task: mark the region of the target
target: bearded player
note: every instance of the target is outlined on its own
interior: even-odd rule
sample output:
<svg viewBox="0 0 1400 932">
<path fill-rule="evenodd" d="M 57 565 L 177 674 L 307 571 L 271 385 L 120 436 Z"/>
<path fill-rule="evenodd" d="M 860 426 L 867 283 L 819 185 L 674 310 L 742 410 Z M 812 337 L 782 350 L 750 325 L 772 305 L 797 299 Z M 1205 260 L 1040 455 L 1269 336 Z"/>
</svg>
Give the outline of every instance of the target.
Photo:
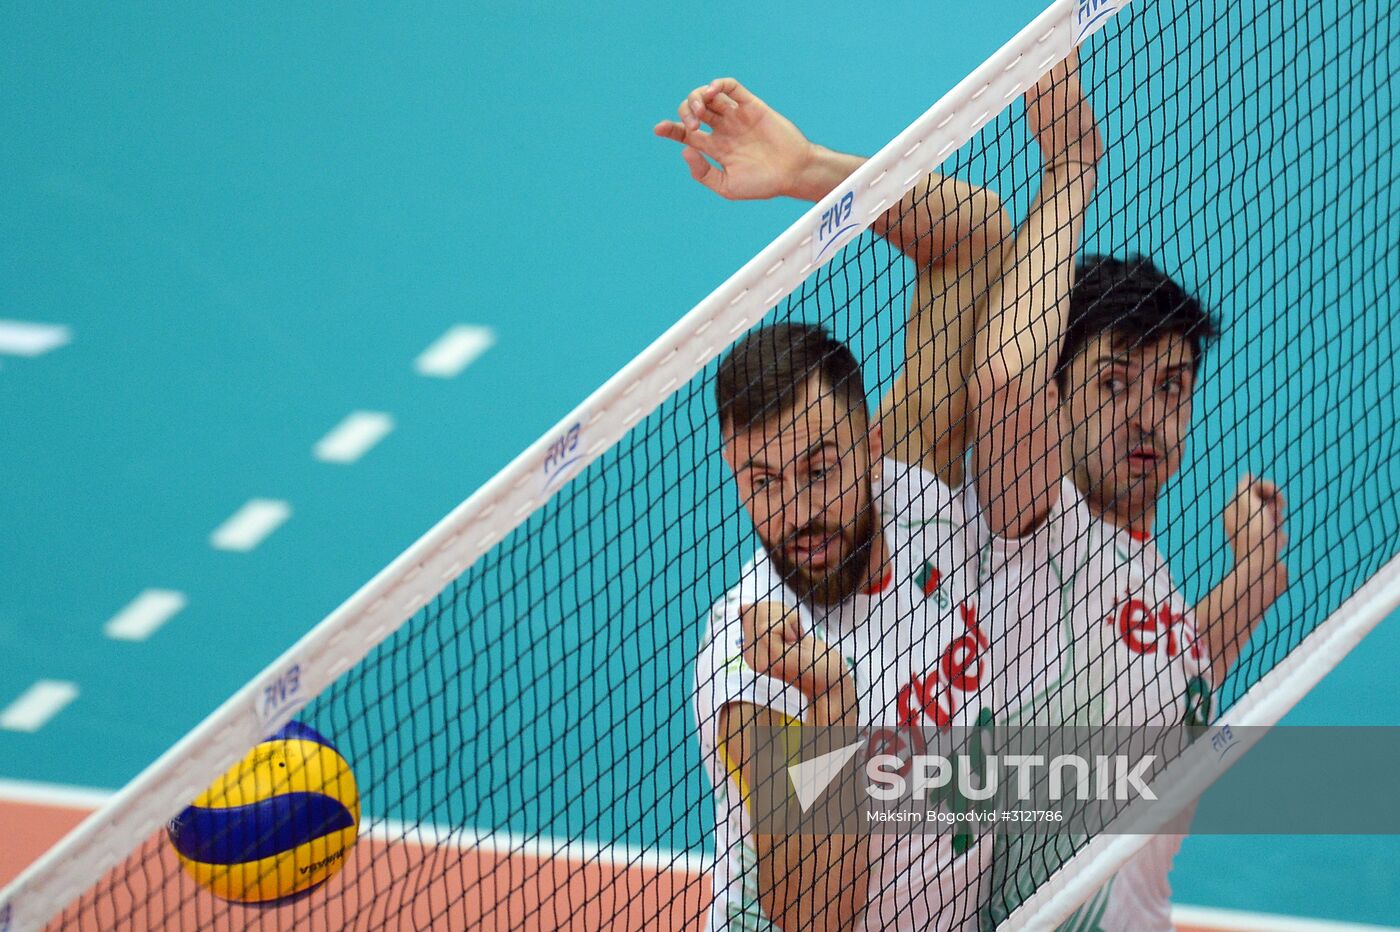
<svg viewBox="0 0 1400 932">
<path fill-rule="evenodd" d="M 981 526 L 984 556 L 978 590 L 992 635 L 999 720 L 1025 724 L 1145 725 L 1208 721 L 1214 692 L 1266 610 L 1286 585 L 1281 495 L 1272 483 L 1244 476 L 1224 512 L 1224 525 L 1236 561 L 1233 570 L 1194 609 L 1180 596 L 1151 537 L 1160 489 L 1180 467 L 1191 411 L 1191 396 L 1213 325 L 1197 301 L 1145 259 L 1088 258 L 1077 269 L 1055 259 L 1076 253 L 1079 232 L 1070 225 L 1027 222 L 1014 242 L 990 249 L 983 267 L 994 282 L 988 292 L 958 287 L 967 280 L 935 265 L 924 270 L 909 330 L 926 342 L 924 378 L 948 391 L 909 394 L 920 461 L 953 484 L 962 480 L 962 451 L 971 445 L 974 482 L 966 484 L 965 505 Z M 696 90 L 687 101 L 694 113 L 731 121 L 722 148 L 709 140 L 686 151 L 695 178 L 726 197 L 823 196 L 862 160 L 823 151 L 736 82 L 720 81 Z M 1170 929 L 1168 872 L 1181 836 L 1156 836 L 1070 921 L 1088 929 Z M 1021 366 L 1019 378 L 997 378 L 1017 365 L 1006 359 L 1003 322 L 1037 319 L 1049 346 L 1062 345 L 1052 366 Z M 790 164 L 803 185 L 743 184 L 702 157 L 706 153 L 721 164 Z M 988 920 L 1002 919 L 1041 878 L 1002 870 Z M 1096 644 L 1070 665 L 1067 645 L 1086 636 Z M 1003 480 L 1000 500 L 984 497 L 988 475 Z"/>
<path fill-rule="evenodd" d="M 757 832 L 747 803 L 759 730 L 795 721 L 813 725 L 971 725 L 990 700 L 985 678 L 988 643 L 973 599 L 975 546 L 958 495 L 921 466 L 920 409 L 938 394 L 928 383 L 930 340 L 913 338 L 925 310 L 915 306 L 903 375 L 872 419 L 858 365 L 848 348 L 811 325 L 784 324 L 751 332 L 723 360 L 715 381 L 724 456 L 763 546 L 744 570 L 741 582 L 713 609 L 697 666 L 696 700 L 702 748 L 718 796 L 712 928 L 961 928 L 976 924 L 983 877 L 991 873 L 987 838 L 962 847 L 949 835 L 781 836 Z M 1005 216 L 988 193 L 934 175 L 875 227 L 932 273 L 957 281 L 984 280 Z M 1027 94 L 1027 119 L 1046 157 L 1041 184 L 1028 225 L 1079 228 L 1093 183 L 1098 137 L 1070 62 Z M 1011 385 L 1022 367 L 1047 365 L 1046 331 L 1033 321 L 990 316 L 1007 336 L 1005 368 L 991 377 Z M 682 121 L 657 130 L 716 152 L 725 117 L 686 105 Z M 748 166 L 727 162 L 727 183 L 741 187 L 774 167 L 760 160 Z M 993 503 L 1011 494 L 989 473 L 982 494 Z M 833 154 L 828 178 L 842 178 L 850 157 Z M 734 106 L 756 102 L 731 82 Z M 979 442 L 1012 446 L 989 430 Z M 710 139 L 698 138 L 701 120 L 716 128 Z M 1009 302 L 1001 308 L 1008 316 L 1029 309 Z"/>
</svg>

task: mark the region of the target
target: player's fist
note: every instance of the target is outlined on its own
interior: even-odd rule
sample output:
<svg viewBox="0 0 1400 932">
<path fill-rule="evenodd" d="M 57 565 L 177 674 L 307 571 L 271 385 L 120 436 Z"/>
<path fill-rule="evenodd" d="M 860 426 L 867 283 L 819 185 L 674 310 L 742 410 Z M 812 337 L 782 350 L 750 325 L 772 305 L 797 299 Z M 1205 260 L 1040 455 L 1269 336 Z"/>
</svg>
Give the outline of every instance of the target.
<svg viewBox="0 0 1400 932">
<path fill-rule="evenodd" d="M 845 662 L 834 649 L 811 633 L 804 631 L 797 609 L 774 602 L 764 602 L 742 608 L 743 657 L 746 664 L 757 673 L 775 678 L 796 688 L 811 699 L 842 685 L 848 673 Z"/>
<path fill-rule="evenodd" d="M 1077 50 L 1068 56 L 1025 93 L 1027 127 L 1040 145 L 1046 166 L 1070 163 L 1093 166 L 1102 155 L 1103 145 L 1092 110 L 1080 84 Z"/>
<path fill-rule="evenodd" d="M 662 121 L 654 127 L 653 134 L 683 144 L 682 155 L 694 178 L 726 199 L 764 199 L 791 194 L 812 159 L 814 147 L 796 126 L 732 78 L 720 78 L 692 91 L 680 104 L 677 120 Z M 720 164 L 717 170 L 710 160 Z"/>
<path fill-rule="evenodd" d="M 1235 558 L 1236 567 L 1245 570 L 1251 584 L 1263 586 L 1270 602 L 1287 586 L 1287 573 L 1282 554 L 1287 542 L 1284 526 L 1285 502 L 1281 492 L 1273 482 L 1246 474 L 1241 479 L 1222 516 L 1225 531 Z"/>
</svg>

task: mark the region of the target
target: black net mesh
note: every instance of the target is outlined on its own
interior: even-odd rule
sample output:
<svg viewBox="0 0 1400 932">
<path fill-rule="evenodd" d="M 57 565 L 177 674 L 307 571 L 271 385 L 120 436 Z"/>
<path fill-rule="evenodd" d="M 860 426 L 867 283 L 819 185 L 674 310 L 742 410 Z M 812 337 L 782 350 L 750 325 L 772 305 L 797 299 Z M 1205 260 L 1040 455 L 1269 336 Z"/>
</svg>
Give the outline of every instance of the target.
<svg viewBox="0 0 1400 932">
<path fill-rule="evenodd" d="M 298 716 L 339 750 L 356 782 L 301 762 L 260 778 L 205 804 L 212 841 L 188 854 L 254 865 L 208 869 L 274 879 L 273 893 L 315 882 L 311 891 L 252 907 L 219 899 L 180 865 L 169 833 L 150 840 L 54 921 L 61 928 L 698 928 L 712 907 L 717 926 L 766 929 L 785 895 L 810 919 L 853 886 L 847 848 L 757 839 L 729 816 L 741 795 L 718 737 L 746 720 L 719 714 L 746 704 L 811 721 L 831 657 L 808 655 L 790 684 L 753 672 L 763 631 L 742 625 L 742 608 L 767 601 L 803 606 L 791 649 L 821 641 L 852 669 L 862 723 L 940 725 L 986 709 L 994 718 L 1099 725 L 1211 719 L 1230 709 L 1400 549 L 1400 449 L 1395 438 L 1396 281 L 1400 281 L 1393 91 L 1400 18 L 1387 2 L 1228 4 L 1137 2 L 1086 45 L 1081 74 L 1106 144 L 1078 253 L 1127 259 L 1146 257 L 1212 314 L 1220 329 L 1184 388 L 1148 362 L 1177 336 L 1108 319 L 1109 353 L 1128 360 L 1070 372 L 1059 404 L 1083 404 L 1065 423 L 1066 484 L 1032 545 L 1011 548 L 989 538 L 968 488 L 951 491 L 887 459 L 878 478 L 858 409 L 788 378 L 796 393 L 774 402 L 763 385 L 743 384 L 767 418 L 731 413 L 731 432 L 787 437 L 775 447 L 744 446 L 737 485 L 715 409 L 716 363 L 705 368 Z M 972 421 L 961 414 L 978 321 L 998 292 L 1014 305 L 1031 279 L 1011 277 L 999 292 L 976 278 L 990 267 L 931 244 L 954 221 L 996 250 L 1027 216 L 1043 183 L 1041 157 L 1016 102 L 938 169 L 998 198 L 964 205 L 949 219 L 928 196 L 907 199 L 900 221 L 916 217 L 923 251 L 953 275 L 921 293 L 917 265 L 873 231 L 851 242 L 764 321 L 814 323 L 848 346 L 862 367 L 871 410 L 892 391 L 933 399 L 933 421 L 884 419 L 884 452 L 960 473 Z M 1087 840 L 1062 834 L 1049 850 L 1004 838 L 993 848 L 942 840 L 904 872 L 890 861 L 870 872 L 862 903 L 870 926 L 994 924 Z M 1271 480 L 1286 494 L 1287 582 L 1222 682 L 1211 676 L 1204 619 L 1189 612 L 1236 564 L 1220 516 L 1244 472 Z M 860 514 L 878 514 L 892 572 L 836 580 L 853 594 L 838 605 L 819 605 L 800 572 L 822 577 L 861 547 Z M 358 842 L 344 854 L 296 806 L 249 824 L 260 802 L 294 791 L 358 801 Z M 1166 478 L 1148 540 L 1104 519 L 1111 470 Z M 936 339 L 950 361 L 948 380 L 905 359 Z M 757 566 L 756 508 L 783 544 Z M 1164 313 L 1158 283 L 1132 292 L 1135 315 Z M 941 315 L 954 305 L 952 317 L 908 340 L 910 308 Z M 962 879 L 956 862 L 975 856 L 998 890 Z M 947 282 L 962 281 L 968 306 L 948 301 Z M 1113 906 L 1102 895 L 1089 904 L 1101 922 Z M 1254 596 L 1240 588 L 1226 603 L 1231 612 Z"/>
</svg>

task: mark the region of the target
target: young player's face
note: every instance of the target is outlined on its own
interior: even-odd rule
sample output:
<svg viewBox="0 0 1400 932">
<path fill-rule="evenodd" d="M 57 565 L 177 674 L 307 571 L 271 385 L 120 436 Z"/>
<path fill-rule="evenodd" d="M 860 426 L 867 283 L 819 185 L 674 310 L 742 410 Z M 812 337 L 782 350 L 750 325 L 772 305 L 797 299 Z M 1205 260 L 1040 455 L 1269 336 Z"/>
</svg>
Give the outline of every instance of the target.
<svg viewBox="0 0 1400 932">
<path fill-rule="evenodd" d="M 740 495 L 771 560 L 789 586 L 803 599 L 823 605 L 835 604 L 854 594 L 868 578 L 871 549 L 878 524 L 874 506 L 873 485 L 881 454 L 879 430 L 871 425 L 865 411 L 849 412 L 842 397 L 826 389 L 816 377 L 804 389 L 793 408 L 749 429 L 732 432 L 726 437 L 724 457 L 734 472 Z"/>
<path fill-rule="evenodd" d="M 1066 394 L 1061 405 L 1062 429 L 1072 455 L 1075 482 L 1086 495 L 1118 510 L 1141 511 L 1154 503 L 1164 483 L 1178 470 L 1191 415 L 1191 395 L 1194 384 L 1192 349 L 1185 337 L 1168 334 L 1149 344 L 1126 347 L 1115 345 L 1111 332 L 1094 338 L 1071 362 Z"/>
</svg>

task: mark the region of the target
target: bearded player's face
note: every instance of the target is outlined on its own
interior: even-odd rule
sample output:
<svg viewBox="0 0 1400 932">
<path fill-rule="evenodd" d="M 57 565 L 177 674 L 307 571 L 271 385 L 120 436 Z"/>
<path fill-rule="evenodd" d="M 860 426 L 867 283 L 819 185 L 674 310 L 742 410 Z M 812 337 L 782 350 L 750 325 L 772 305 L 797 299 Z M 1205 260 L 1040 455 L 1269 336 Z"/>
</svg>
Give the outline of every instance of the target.
<svg viewBox="0 0 1400 932">
<path fill-rule="evenodd" d="M 1100 334 L 1070 362 L 1067 393 L 1061 406 L 1062 431 L 1068 441 L 1077 485 L 1091 498 L 1120 509 L 1141 510 L 1154 502 L 1166 481 L 1178 470 L 1192 411 L 1191 398 L 1194 381 L 1192 348 L 1185 337 L 1170 334 L 1137 346 L 1116 345 L 1111 334 Z"/>
<path fill-rule="evenodd" d="M 805 601 L 823 605 L 833 605 L 856 593 L 868 576 L 870 554 L 878 524 L 872 491 L 881 453 L 879 430 L 871 427 L 866 411 L 849 411 L 844 400 L 815 377 L 804 386 L 794 407 L 750 428 L 726 431 L 724 457 L 734 472 L 740 496 L 771 559 L 786 583 Z"/>
</svg>

